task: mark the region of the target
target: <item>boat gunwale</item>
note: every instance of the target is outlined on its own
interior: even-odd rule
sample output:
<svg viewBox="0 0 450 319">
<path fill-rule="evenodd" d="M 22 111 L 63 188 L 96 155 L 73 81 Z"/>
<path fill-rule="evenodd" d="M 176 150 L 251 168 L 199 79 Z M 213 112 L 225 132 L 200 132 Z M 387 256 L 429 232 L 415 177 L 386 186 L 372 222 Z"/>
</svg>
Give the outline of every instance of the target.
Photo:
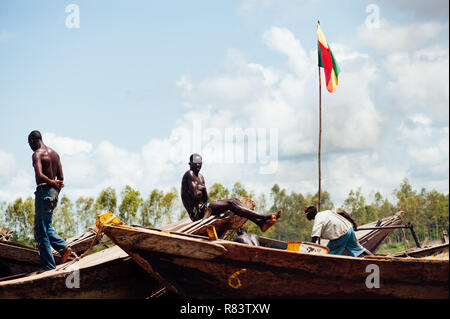
<svg viewBox="0 0 450 319">
<path fill-rule="evenodd" d="M 130 226 L 124 227 L 120 227 L 123 225 L 104 225 L 108 228 L 126 232 L 142 233 L 147 233 L 153 236 L 170 237 L 182 240 L 185 237 L 200 240 L 205 244 L 215 245 L 219 245 L 223 247 L 227 250 L 224 254 L 216 257 L 226 258 L 230 257 L 234 260 L 246 261 L 246 258 L 236 258 L 235 254 L 231 254 L 228 248 L 235 247 L 241 247 L 256 251 L 261 251 L 274 252 L 277 254 L 286 254 L 296 256 L 314 256 L 319 258 L 345 260 L 353 261 L 390 262 L 429 264 L 430 263 L 442 264 L 450 262 L 446 259 L 426 259 L 410 257 L 377 256 L 352 257 L 352 256 L 326 254 L 303 253 L 303 252 L 285 250 L 277 248 L 257 246 L 252 246 L 244 243 L 240 243 L 222 239 L 216 240 L 212 240 L 205 236 L 173 232 L 157 229 L 136 229 Z M 132 249 L 138 247 L 129 247 L 129 246 L 123 249 Z M 117 241 L 113 239 L 117 245 L 121 246 Z M 244 257 L 249 254 L 243 254 Z"/>
</svg>

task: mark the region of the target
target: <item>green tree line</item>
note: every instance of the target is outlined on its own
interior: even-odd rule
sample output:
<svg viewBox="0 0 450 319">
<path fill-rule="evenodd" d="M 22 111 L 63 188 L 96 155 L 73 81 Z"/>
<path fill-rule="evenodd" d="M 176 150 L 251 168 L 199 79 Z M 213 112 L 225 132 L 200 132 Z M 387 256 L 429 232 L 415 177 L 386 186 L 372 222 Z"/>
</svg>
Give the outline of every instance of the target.
<svg viewBox="0 0 450 319">
<path fill-rule="evenodd" d="M 166 192 L 156 189 L 145 196 L 127 184 L 118 194 L 112 187 L 105 188 L 95 197 L 80 197 L 74 202 L 65 195 L 61 196 L 53 217 L 53 225 L 57 232 L 67 238 L 83 233 L 95 223 L 95 217 L 107 211 L 112 212 L 127 224 L 136 224 L 148 227 L 159 227 L 164 223 L 174 222 L 188 216 L 181 202 L 178 191 L 174 188 Z M 441 239 L 443 229 L 448 231 L 449 221 L 449 194 L 443 194 L 436 191 L 414 190 L 406 178 L 392 194 L 395 199 L 393 204 L 376 191 L 370 203 L 363 195 L 361 189 L 351 190 L 341 207 L 336 207 L 327 191 L 321 193 L 321 210 L 341 208 L 350 213 L 360 226 L 392 215 L 399 211 L 406 211 L 406 222 L 412 223 L 420 241 Z M 306 219 L 303 212 L 307 206 L 318 204 L 318 194 L 289 193 L 277 184 L 272 186 L 269 197 L 263 194 L 256 195 L 237 181 L 231 190 L 218 183 L 211 185 L 208 190 L 211 201 L 228 198 L 248 197 L 256 202 L 256 211 L 266 213 L 283 210 L 282 218 L 266 232 L 262 233 L 256 225 L 250 222 L 245 223 L 249 232 L 280 240 L 309 240 L 313 222 Z M 34 214 L 34 199 L 30 197 L 25 199 L 19 198 L 10 203 L 0 202 L 0 225 L 8 228 L 14 231 L 11 240 L 34 246 L 33 228 Z M 402 241 L 401 231 L 391 233 L 390 239 L 397 242 Z M 406 236 L 411 240 L 409 231 Z"/>
</svg>

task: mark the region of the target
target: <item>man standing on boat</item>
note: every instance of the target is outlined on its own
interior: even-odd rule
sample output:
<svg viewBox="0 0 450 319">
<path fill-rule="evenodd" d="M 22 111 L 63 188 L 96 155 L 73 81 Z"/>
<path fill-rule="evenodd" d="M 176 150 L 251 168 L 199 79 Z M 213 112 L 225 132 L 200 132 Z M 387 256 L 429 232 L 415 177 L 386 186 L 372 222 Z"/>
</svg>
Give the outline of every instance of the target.
<svg viewBox="0 0 450 319">
<path fill-rule="evenodd" d="M 35 130 L 30 133 L 28 137 L 28 142 L 33 152 L 32 159 L 37 187 L 35 194 L 35 207 L 34 234 L 40 257 L 41 270 L 48 270 L 55 269 L 56 265 L 51 248 L 52 247 L 62 255 L 61 263 L 65 262 L 71 254 L 71 248 L 67 246 L 65 240 L 60 237 L 51 226 L 53 211 L 56 207 L 60 190 L 64 187 L 63 179 L 63 173 L 59 155 L 52 149 L 44 144 L 40 132 Z"/>
<path fill-rule="evenodd" d="M 215 201 L 208 204 L 208 196 L 204 177 L 199 173 L 202 166 L 202 157 L 198 154 L 191 154 L 189 164 L 190 168 L 183 176 L 181 187 L 181 196 L 183 204 L 189 215 L 192 221 L 196 221 L 212 215 L 218 215 L 227 211 L 231 211 L 236 215 L 246 218 L 258 225 L 263 232 L 270 228 L 281 216 L 282 212 L 281 210 L 275 213 L 267 214 L 261 214 L 253 211 L 244 206 L 238 199 L 227 199 Z"/>
<path fill-rule="evenodd" d="M 330 250 L 329 254 L 341 255 L 345 249 L 354 257 L 358 257 L 364 253 L 368 255 L 373 255 L 372 253 L 359 244 L 354 231 L 357 229 L 357 225 L 350 215 L 344 211 L 334 212 L 330 210 L 322 211 L 318 213 L 315 206 L 310 206 L 305 209 L 305 214 L 308 220 L 314 220 L 314 223 L 312 231 L 312 242 L 315 243 L 320 238 L 328 239 L 329 241 L 327 246 Z"/>
</svg>

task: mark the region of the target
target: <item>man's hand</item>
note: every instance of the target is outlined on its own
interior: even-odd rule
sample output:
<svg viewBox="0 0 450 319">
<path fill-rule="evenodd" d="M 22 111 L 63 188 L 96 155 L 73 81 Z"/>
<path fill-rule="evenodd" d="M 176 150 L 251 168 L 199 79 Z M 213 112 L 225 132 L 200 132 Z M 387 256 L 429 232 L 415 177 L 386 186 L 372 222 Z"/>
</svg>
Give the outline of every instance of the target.
<svg viewBox="0 0 450 319">
<path fill-rule="evenodd" d="M 64 186 L 64 184 L 62 180 L 52 180 L 52 186 L 58 189 L 59 190 L 63 188 Z"/>
</svg>

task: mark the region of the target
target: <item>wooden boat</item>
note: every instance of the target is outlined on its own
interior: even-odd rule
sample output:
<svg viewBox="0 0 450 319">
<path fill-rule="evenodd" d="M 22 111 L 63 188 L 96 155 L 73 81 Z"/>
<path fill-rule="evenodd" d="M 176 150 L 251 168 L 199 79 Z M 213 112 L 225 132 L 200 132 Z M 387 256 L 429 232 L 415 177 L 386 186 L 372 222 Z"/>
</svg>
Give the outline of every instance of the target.
<svg viewBox="0 0 450 319">
<path fill-rule="evenodd" d="M 38 270 L 40 266 L 39 252 L 38 249 L 15 242 L 0 240 L 0 278 L 13 275 L 29 273 Z M 92 227 L 83 234 L 67 239 L 67 243 L 75 254 L 79 255 L 87 250 L 96 236 L 97 232 L 96 228 Z M 61 256 L 57 252 L 53 250 L 55 260 L 57 264 L 60 263 Z"/>
<path fill-rule="evenodd" d="M 254 246 L 223 240 L 212 240 L 207 237 L 118 224 L 104 225 L 103 232 L 125 251 L 145 270 L 153 276 L 172 292 L 191 298 L 449 298 L 448 280 L 449 274 L 449 260 L 433 260 L 379 256 L 360 258 L 322 254 L 303 253 L 281 249 L 267 241 L 266 247 Z"/>
<path fill-rule="evenodd" d="M 58 265 L 56 269 L 37 274 L 31 274 L 6 280 L 0 280 L 0 299 L 10 298 L 15 299 L 83 299 L 88 298 L 105 299 L 112 299 L 145 298 L 151 295 L 153 290 L 160 288 L 159 283 L 147 273 L 140 268 L 124 251 L 117 246 L 112 247 L 89 255 L 69 265 Z"/>
<path fill-rule="evenodd" d="M 37 274 L 22 274 L 0 279 L 0 298 L 68 298 L 72 299 L 97 298 L 144 298 L 163 295 L 171 297 L 177 297 L 167 292 L 162 285 L 135 263 L 136 262 L 117 246 L 86 256 L 77 261 L 59 265 L 56 269 Z M 168 231 L 175 230 L 189 234 L 205 234 L 207 229 L 211 224 L 215 226 L 220 237 L 224 238 L 229 235 L 230 231 L 243 225 L 246 219 L 228 213 L 218 216 L 211 216 L 203 220 L 193 222 L 188 218 L 163 227 Z M 87 250 L 93 241 L 98 239 L 84 234 L 70 240 L 79 248 L 77 251 Z M 36 250 L 25 246 L 21 248 L 28 252 L 18 254 L 23 262 L 26 256 L 39 266 L 39 258 L 35 258 Z M 70 283 L 74 276 L 74 270 L 79 272 L 79 288 L 74 287 Z M 240 200 L 250 208 L 254 208 L 254 201 L 242 198 Z M 114 217 L 111 213 L 102 214 L 103 222 Z M 86 238 L 90 238 L 89 242 Z"/>
<path fill-rule="evenodd" d="M 411 257 L 416 258 L 439 259 L 449 259 L 449 242 L 447 230 L 443 230 L 443 237 L 439 240 L 429 242 L 426 238 L 424 241 L 419 247 L 408 248 L 402 251 L 389 254 L 389 256 L 398 257 Z"/>
<path fill-rule="evenodd" d="M 373 253 L 376 253 L 377 251 L 386 240 L 388 237 L 394 230 L 393 226 L 398 226 L 403 224 L 406 214 L 404 211 L 398 211 L 395 215 L 370 223 L 359 226 L 356 232 L 356 235 L 361 245 Z M 374 228 L 376 229 L 369 229 Z"/>
<path fill-rule="evenodd" d="M 415 248 L 409 249 L 399 252 L 389 254 L 389 256 L 396 257 L 411 257 L 415 258 L 438 259 L 445 259 L 449 260 L 449 242 L 433 245 L 427 246 L 420 248 Z"/>
</svg>

